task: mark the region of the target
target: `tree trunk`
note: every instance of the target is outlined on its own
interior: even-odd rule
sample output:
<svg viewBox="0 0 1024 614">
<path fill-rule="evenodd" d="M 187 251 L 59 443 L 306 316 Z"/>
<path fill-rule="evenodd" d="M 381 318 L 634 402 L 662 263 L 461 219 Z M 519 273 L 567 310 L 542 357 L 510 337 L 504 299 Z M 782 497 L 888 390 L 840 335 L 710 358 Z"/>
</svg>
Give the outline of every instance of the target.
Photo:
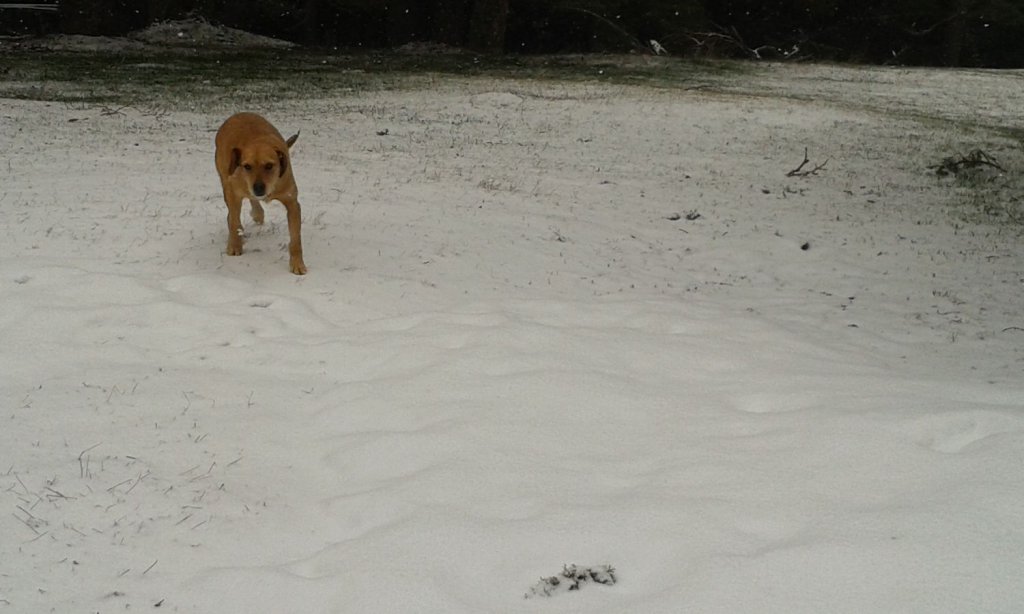
<svg viewBox="0 0 1024 614">
<path fill-rule="evenodd" d="M 509 0 L 475 0 L 471 19 L 469 34 L 469 47 L 482 52 L 493 53 L 499 53 L 503 51 L 504 47 L 509 7 Z"/>
<path fill-rule="evenodd" d="M 321 12 L 322 0 L 303 0 L 299 13 L 301 21 L 304 41 L 307 45 L 315 45 L 321 43 Z"/>
<path fill-rule="evenodd" d="M 967 35 L 967 15 L 969 0 L 950 0 L 949 4 L 950 18 L 944 29 L 945 40 L 943 52 L 945 65 L 952 67 L 961 66 L 964 46 Z"/>
</svg>

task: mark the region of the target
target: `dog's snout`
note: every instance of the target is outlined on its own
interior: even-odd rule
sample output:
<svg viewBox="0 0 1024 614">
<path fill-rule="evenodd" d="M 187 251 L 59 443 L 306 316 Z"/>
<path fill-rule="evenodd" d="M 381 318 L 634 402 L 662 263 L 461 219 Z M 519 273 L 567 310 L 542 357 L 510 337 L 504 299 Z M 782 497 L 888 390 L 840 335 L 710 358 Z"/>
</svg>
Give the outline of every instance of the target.
<svg viewBox="0 0 1024 614">
<path fill-rule="evenodd" d="M 262 181 L 258 181 L 253 184 L 252 188 L 254 195 L 258 197 L 261 197 L 265 195 L 265 185 Z"/>
</svg>

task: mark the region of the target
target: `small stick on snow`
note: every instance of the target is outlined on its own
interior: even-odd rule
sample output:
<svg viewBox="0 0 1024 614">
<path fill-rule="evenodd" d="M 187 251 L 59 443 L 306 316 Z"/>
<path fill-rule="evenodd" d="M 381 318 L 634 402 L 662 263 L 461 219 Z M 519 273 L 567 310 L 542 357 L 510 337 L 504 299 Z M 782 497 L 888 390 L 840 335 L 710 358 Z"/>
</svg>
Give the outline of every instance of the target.
<svg viewBox="0 0 1024 614">
<path fill-rule="evenodd" d="M 818 171 L 823 169 L 825 167 L 829 160 L 827 159 L 819 165 L 815 166 L 809 170 L 802 170 L 810 161 L 808 155 L 808 150 L 805 146 L 803 161 L 795 168 L 786 173 L 787 178 L 797 176 L 803 177 L 811 175 L 816 175 Z"/>
</svg>

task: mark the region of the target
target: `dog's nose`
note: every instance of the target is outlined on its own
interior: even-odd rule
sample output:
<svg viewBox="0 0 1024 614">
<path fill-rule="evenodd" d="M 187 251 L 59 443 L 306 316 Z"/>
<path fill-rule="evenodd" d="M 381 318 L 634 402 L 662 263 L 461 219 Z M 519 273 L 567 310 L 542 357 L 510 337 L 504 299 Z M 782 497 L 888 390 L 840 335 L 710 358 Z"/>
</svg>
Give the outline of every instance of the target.
<svg viewBox="0 0 1024 614">
<path fill-rule="evenodd" d="M 265 196 L 265 186 L 263 182 L 255 182 L 252 189 L 255 196 L 260 197 Z"/>
</svg>

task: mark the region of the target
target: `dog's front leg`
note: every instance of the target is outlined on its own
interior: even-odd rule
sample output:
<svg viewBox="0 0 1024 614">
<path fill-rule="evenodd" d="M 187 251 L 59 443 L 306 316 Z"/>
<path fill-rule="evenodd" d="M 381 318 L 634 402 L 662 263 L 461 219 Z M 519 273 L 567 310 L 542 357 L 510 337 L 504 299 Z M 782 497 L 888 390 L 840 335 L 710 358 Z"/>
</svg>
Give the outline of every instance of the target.
<svg viewBox="0 0 1024 614">
<path fill-rule="evenodd" d="M 307 270 L 303 260 L 303 253 L 301 239 L 301 207 L 296 197 L 286 197 L 281 199 L 282 204 L 286 207 L 287 213 L 287 219 L 290 238 L 289 247 L 290 265 L 290 269 L 293 274 L 300 275 L 306 274 Z"/>
<path fill-rule="evenodd" d="M 250 213 L 252 219 L 256 224 L 261 225 L 264 223 L 264 210 L 260 202 L 256 198 L 251 198 L 250 201 L 251 209 Z"/>
<path fill-rule="evenodd" d="M 300 275 L 306 274 L 307 270 L 303 260 L 303 254 L 301 238 L 301 210 L 300 205 L 297 199 L 289 199 L 284 202 L 287 212 L 287 218 L 290 238 L 289 247 L 289 259 L 290 269 L 293 274 Z"/>
<path fill-rule="evenodd" d="M 228 230 L 228 237 L 226 253 L 233 256 L 242 254 L 243 250 L 243 229 L 241 221 L 242 198 L 237 198 L 232 195 L 225 194 L 225 200 L 228 210 L 227 220 Z"/>
</svg>

